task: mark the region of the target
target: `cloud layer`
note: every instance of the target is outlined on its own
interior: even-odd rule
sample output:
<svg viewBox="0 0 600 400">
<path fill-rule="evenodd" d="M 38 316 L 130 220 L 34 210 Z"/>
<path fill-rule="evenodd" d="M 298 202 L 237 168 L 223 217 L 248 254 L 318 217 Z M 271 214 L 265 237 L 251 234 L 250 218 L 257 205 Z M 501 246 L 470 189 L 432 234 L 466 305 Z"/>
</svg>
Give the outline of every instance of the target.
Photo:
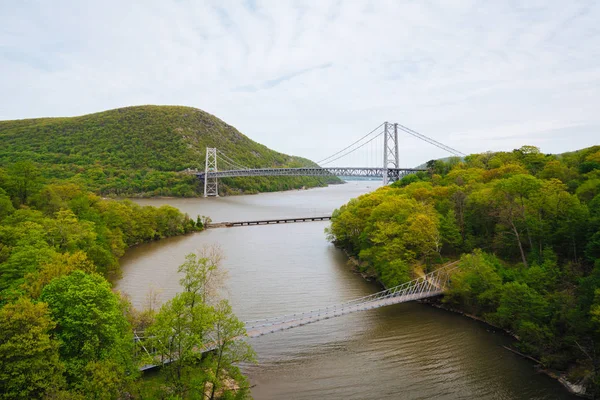
<svg viewBox="0 0 600 400">
<path fill-rule="evenodd" d="M 343 147 L 386 120 L 401 123 L 464 152 L 511 149 L 526 144 L 539 145 L 545 152 L 559 152 L 600 143 L 600 4 L 596 1 L 420 1 L 235 1 L 79 1 L 48 1 L 2 2 L 0 10 L 0 119 L 78 115 L 122 106 L 142 104 L 171 104 L 195 106 L 218 116 L 253 139 L 281 151 L 320 160 Z M 401 158 L 407 167 L 444 154 L 441 150 L 401 135 Z"/>
</svg>

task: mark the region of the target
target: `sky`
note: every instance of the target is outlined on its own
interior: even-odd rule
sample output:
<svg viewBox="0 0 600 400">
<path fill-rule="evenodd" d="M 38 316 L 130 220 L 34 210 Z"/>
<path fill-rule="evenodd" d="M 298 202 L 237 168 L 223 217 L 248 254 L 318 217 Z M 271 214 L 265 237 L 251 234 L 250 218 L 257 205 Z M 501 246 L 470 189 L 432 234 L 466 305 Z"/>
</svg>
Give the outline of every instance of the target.
<svg viewBox="0 0 600 400">
<path fill-rule="evenodd" d="M 600 0 L 499 0 L 345 1 L 225 0 L 62 1 L 0 0 L 0 119 L 81 115 L 125 106 L 149 104 L 183 105 L 199 108 L 224 120 L 252 139 L 278 151 L 318 160 L 334 153 L 386 121 L 397 122 L 466 153 L 511 150 L 526 144 L 538 146 L 543 152 L 557 153 L 600 144 Z M 407 135 L 399 135 L 400 164 L 407 167 L 449 154 Z"/>
</svg>

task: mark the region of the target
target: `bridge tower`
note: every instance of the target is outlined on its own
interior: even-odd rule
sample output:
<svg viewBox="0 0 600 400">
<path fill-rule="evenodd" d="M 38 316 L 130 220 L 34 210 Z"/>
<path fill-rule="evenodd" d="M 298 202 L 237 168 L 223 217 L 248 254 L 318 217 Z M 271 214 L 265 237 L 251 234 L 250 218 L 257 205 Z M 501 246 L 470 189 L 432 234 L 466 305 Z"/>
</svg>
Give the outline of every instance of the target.
<svg viewBox="0 0 600 400">
<path fill-rule="evenodd" d="M 398 134 L 398 123 L 391 124 L 386 121 L 384 124 L 384 146 L 383 169 L 383 185 L 388 185 L 389 181 L 388 169 L 391 167 L 396 169 L 400 168 L 399 163 Z"/>
<path fill-rule="evenodd" d="M 209 178 L 208 172 L 217 172 L 217 148 L 208 148 L 207 146 L 206 151 L 205 171 L 204 180 L 204 197 L 212 196 L 215 197 L 219 197 L 218 192 L 218 181 L 217 177 Z"/>
</svg>

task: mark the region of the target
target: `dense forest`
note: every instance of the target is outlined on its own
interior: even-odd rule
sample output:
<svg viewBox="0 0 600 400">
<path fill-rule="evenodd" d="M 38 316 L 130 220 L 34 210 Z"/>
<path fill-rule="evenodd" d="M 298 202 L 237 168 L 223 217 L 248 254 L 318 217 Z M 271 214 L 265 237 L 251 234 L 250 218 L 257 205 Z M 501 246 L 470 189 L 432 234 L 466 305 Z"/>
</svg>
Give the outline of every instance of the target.
<svg viewBox="0 0 600 400">
<path fill-rule="evenodd" d="M 530 145 L 510 152 L 485 153 L 441 161 L 432 161 L 427 164 L 428 171 L 406 176 L 392 185 L 352 200 L 335 212 L 328 234 L 332 241 L 351 255 L 358 270 L 390 287 L 411 279 L 417 269 L 431 269 L 450 260 L 460 259 L 459 267 L 453 275 L 450 289 L 443 299 L 446 305 L 474 315 L 511 332 L 520 339 L 517 345 L 520 350 L 540 360 L 543 367 L 566 372 L 569 380 L 585 386 L 590 394 L 600 395 L 600 146 L 560 155 L 546 155 Z"/>
<path fill-rule="evenodd" d="M 105 200 L 70 181 L 45 181 L 32 161 L 18 161 L 6 170 L 0 169 L 0 398 L 9 399 L 49 398 L 54 399 L 181 398 L 245 398 L 249 387 L 233 363 L 253 360 L 252 350 L 243 342 L 231 340 L 244 334 L 244 326 L 233 314 L 228 303 L 216 297 L 214 288 L 218 286 L 220 252 L 213 249 L 189 255 L 181 267 L 183 292 L 160 307 L 154 300 L 143 310 L 135 310 L 124 296 L 113 291 L 107 279 L 119 275 L 119 258 L 128 247 L 144 242 L 201 230 L 205 221 L 203 217 L 192 219 L 171 206 L 143 207 L 129 201 Z M 163 368 L 154 380 L 142 380 L 138 369 L 140 365 L 156 362 L 156 357 L 176 360 Z M 208 336 L 218 339 L 215 351 L 203 358 L 195 349 L 209 341 Z M 144 348 L 134 340 L 134 331 L 148 333 Z M 154 355 L 144 352 L 143 348 L 157 349 Z"/>
<path fill-rule="evenodd" d="M 202 192 L 196 176 L 179 173 L 187 168 L 204 170 L 206 147 L 216 147 L 238 163 L 248 167 L 288 167 L 317 166 L 309 160 L 276 152 L 248 138 L 234 128 L 214 116 L 195 108 L 176 106 L 135 106 L 70 118 L 43 118 L 7 121 L 0 121 L 0 168 L 8 169 L 15 163 L 21 161 L 33 161 L 44 178 L 70 181 L 101 196 L 165 196 L 192 197 Z M 222 179 L 220 189 L 223 194 L 286 190 L 295 188 L 321 186 L 327 183 L 341 182 L 336 178 L 278 177 L 259 178 Z"/>
</svg>

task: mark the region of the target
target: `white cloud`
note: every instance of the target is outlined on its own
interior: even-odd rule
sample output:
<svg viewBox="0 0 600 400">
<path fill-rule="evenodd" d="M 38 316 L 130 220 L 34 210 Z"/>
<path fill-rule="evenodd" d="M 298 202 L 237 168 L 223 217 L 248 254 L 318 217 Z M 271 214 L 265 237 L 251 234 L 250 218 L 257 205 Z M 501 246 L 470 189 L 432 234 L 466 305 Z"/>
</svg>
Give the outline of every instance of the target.
<svg viewBox="0 0 600 400">
<path fill-rule="evenodd" d="M 596 1 L 529 1 L 466 1 L 403 2 L 397 1 L 232 1 L 159 1 L 120 2 L 106 1 L 3 2 L 0 9 L 0 114 L 7 118 L 76 115 L 134 104 L 179 104 L 201 108 L 225 120 L 256 141 L 281 151 L 321 160 L 386 120 L 399 122 L 465 152 L 510 149 L 525 144 L 539 144 L 545 152 L 557 152 L 598 144 L 600 91 L 600 7 Z M 402 158 L 409 166 L 444 154 L 402 135 Z"/>
</svg>

